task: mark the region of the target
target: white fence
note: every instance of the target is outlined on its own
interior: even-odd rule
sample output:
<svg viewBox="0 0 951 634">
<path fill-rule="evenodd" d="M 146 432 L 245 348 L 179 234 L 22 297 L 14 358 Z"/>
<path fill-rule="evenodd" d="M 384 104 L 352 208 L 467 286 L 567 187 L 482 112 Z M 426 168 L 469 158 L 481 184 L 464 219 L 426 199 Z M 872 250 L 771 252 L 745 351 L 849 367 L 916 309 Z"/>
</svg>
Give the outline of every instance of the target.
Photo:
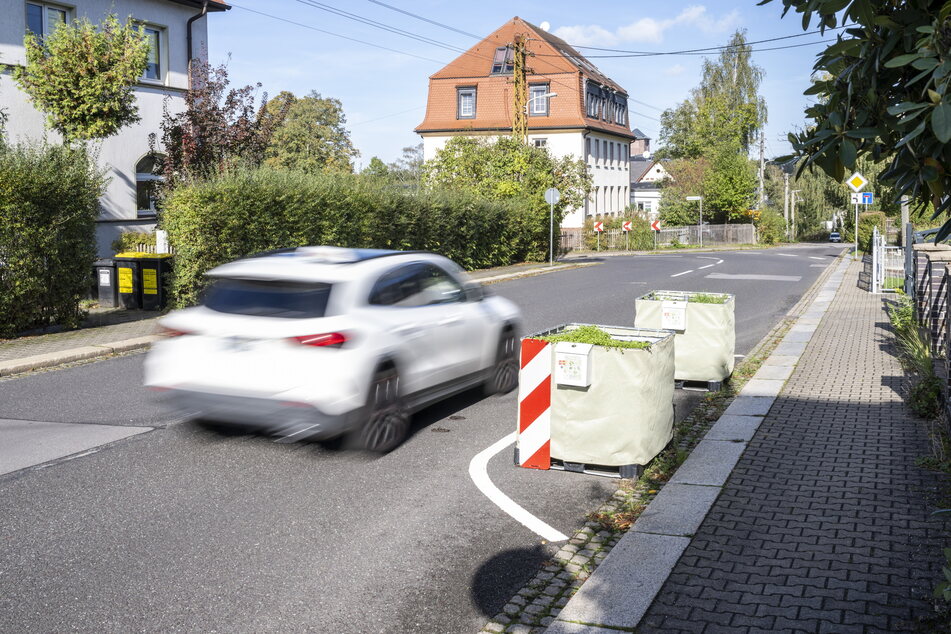
<svg viewBox="0 0 951 634">
<path fill-rule="evenodd" d="M 635 244 L 626 233 L 618 229 L 601 232 L 599 239 L 601 250 L 638 250 L 677 245 L 697 245 L 701 244 L 699 225 L 663 228 L 654 236 L 655 240 L 651 245 Z M 744 244 L 756 244 L 757 234 L 754 224 L 731 224 L 711 225 L 703 225 L 702 244 L 706 246 L 714 246 Z M 560 249 L 562 253 L 579 249 L 585 249 L 585 238 L 588 237 L 588 243 L 595 237 L 594 232 L 578 228 L 562 229 Z"/>
<path fill-rule="evenodd" d="M 904 253 L 901 247 L 892 247 L 886 246 L 886 237 L 880 234 L 876 226 L 873 230 L 872 243 L 871 293 L 894 292 L 904 287 L 905 269 L 905 260 Z"/>
</svg>

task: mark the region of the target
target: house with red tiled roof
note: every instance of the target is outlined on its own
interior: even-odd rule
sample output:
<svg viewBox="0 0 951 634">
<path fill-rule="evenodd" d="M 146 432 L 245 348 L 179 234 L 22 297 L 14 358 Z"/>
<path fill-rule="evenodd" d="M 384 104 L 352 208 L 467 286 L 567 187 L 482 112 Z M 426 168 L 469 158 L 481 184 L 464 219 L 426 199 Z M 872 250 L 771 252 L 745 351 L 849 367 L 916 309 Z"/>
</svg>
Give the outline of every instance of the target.
<svg viewBox="0 0 951 634">
<path fill-rule="evenodd" d="M 630 146 L 635 139 L 628 120 L 628 94 L 622 87 L 604 74 L 568 43 L 537 26 L 515 17 L 430 77 L 426 117 L 415 130 L 423 139 L 425 160 L 431 159 L 452 136 L 495 136 L 512 133 L 513 120 L 513 45 L 517 35 L 526 40 L 527 62 L 527 135 L 529 144 L 545 148 L 556 157 L 571 156 L 585 160 L 593 176 L 593 189 L 583 208 L 571 210 L 562 223 L 563 228 L 580 227 L 587 217 L 618 215 L 626 209 L 630 200 Z"/>
</svg>

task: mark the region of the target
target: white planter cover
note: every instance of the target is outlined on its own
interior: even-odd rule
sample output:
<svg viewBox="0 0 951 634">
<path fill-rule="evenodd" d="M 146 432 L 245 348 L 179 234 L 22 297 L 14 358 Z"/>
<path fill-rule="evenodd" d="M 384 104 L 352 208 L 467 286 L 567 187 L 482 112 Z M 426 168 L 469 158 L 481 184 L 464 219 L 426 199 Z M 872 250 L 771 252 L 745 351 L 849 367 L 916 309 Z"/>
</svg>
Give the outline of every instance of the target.
<svg viewBox="0 0 951 634">
<path fill-rule="evenodd" d="M 649 341 L 652 345 L 643 349 L 628 349 L 593 346 L 589 360 L 591 367 L 591 385 L 587 388 L 559 386 L 555 380 L 555 344 L 551 346 L 552 368 L 551 437 L 550 456 L 564 461 L 607 466 L 645 465 L 661 451 L 672 438 L 674 381 L 674 343 L 671 334 L 665 331 L 612 326 L 598 326 L 613 337 L 625 340 Z M 584 324 L 568 324 L 532 337 L 555 334 Z"/>
<path fill-rule="evenodd" d="M 675 379 L 686 381 L 723 381 L 732 374 L 735 363 L 735 297 L 729 294 L 668 291 L 653 291 L 635 300 L 635 311 L 634 326 L 641 328 L 666 328 L 663 313 L 664 300 L 681 298 L 686 300 L 685 328 L 675 330 Z M 726 302 L 722 304 L 712 304 L 691 302 L 690 297 L 699 294 L 726 296 Z"/>
</svg>

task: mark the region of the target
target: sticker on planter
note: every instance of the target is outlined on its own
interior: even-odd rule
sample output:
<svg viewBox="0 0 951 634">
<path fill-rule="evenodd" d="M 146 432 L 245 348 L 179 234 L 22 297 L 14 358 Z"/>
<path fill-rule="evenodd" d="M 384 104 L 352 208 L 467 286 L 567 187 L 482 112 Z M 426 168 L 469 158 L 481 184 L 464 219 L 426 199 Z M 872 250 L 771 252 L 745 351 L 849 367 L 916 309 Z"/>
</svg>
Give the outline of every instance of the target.
<svg viewBox="0 0 951 634">
<path fill-rule="evenodd" d="M 569 342 L 558 342 L 555 347 L 556 366 L 555 371 L 555 381 L 557 385 L 579 387 L 589 387 L 591 383 L 591 374 L 590 353 L 594 345 Z"/>
<path fill-rule="evenodd" d="M 662 301 L 661 306 L 662 310 L 661 325 L 661 329 L 686 331 L 686 315 L 687 301 Z"/>
</svg>

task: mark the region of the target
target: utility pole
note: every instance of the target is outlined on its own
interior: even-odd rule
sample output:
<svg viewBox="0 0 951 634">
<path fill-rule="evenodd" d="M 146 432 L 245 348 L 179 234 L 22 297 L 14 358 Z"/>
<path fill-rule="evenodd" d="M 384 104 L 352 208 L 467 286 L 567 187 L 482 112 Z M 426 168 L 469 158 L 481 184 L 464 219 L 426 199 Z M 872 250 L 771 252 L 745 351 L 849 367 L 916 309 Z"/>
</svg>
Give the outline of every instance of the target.
<svg viewBox="0 0 951 634">
<path fill-rule="evenodd" d="M 764 187 L 765 169 L 764 148 L 765 140 L 765 136 L 762 131 L 760 136 L 759 153 L 759 190 L 758 209 L 763 210 L 765 206 L 765 191 Z"/>
<path fill-rule="evenodd" d="M 789 174 L 784 171 L 784 215 L 786 230 L 786 236 L 788 241 L 789 235 Z"/>
<path fill-rule="evenodd" d="M 791 219 L 791 239 L 794 240 L 796 239 L 796 228 L 795 211 L 796 195 L 802 190 L 792 190 L 790 193 L 791 200 L 790 198 L 791 211 L 790 215 Z"/>
<path fill-rule="evenodd" d="M 525 143 L 527 142 L 527 97 L 526 38 L 521 34 L 517 34 L 514 39 L 513 48 L 513 136 Z"/>
</svg>

